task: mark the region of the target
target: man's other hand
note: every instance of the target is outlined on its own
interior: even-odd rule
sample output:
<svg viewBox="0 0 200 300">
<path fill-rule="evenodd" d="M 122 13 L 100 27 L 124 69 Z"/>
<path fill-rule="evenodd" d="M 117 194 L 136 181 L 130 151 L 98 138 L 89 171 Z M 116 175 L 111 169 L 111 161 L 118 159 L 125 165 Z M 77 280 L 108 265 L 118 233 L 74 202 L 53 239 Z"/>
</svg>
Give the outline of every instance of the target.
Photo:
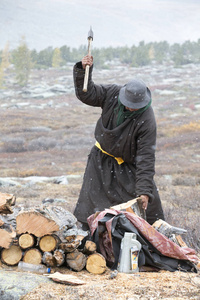
<svg viewBox="0 0 200 300">
<path fill-rule="evenodd" d="M 142 207 L 145 211 L 147 209 L 149 198 L 149 196 L 145 195 L 140 195 L 141 200 L 142 199 L 141 203 L 142 201 Z"/>
</svg>

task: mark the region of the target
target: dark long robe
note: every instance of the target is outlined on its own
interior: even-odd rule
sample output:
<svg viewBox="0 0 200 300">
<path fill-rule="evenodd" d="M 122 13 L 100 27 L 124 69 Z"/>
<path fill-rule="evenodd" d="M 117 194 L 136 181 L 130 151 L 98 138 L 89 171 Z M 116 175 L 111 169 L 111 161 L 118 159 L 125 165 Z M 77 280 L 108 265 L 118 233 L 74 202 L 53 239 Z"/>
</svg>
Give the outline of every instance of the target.
<svg viewBox="0 0 200 300">
<path fill-rule="evenodd" d="M 102 107 L 102 112 L 101 116 L 97 122 L 95 130 L 95 137 L 104 151 L 116 157 L 121 157 L 125 162 L 119 165 L 115 158 L 102 152 L 100 149 L 94 146 L 90 152 L 78 201 L 75 208 L 74 214 L 80 222 L 87 223 L 87 217 L 97 211 L 101 211 L 112 206 L 125 202 L 143 194 L 149 196 L 150 198 L 147 210 L 147 221 L 151 224 L 160 218 L 164 219 L 161 203 L 157 189 L 153 179 L 155 172 L 156 125 L 154 113 L 151 106 L 141 114 L 135 115 L 126 119 L 121 125 L 117 126 L 117 113 L 115 109 L 118 105 L 118 99 L 119 91 L 122 86 L 112 84 L 106 85 L 96 85 L 92 80 L 92 66 L 90 70 L 87 93 L 82 91 L 85 71 L 82 67 L 81 61 L 74 66 L 74 80 L 75 90 L 77 98 L 87 105 Z"/>
</svg>

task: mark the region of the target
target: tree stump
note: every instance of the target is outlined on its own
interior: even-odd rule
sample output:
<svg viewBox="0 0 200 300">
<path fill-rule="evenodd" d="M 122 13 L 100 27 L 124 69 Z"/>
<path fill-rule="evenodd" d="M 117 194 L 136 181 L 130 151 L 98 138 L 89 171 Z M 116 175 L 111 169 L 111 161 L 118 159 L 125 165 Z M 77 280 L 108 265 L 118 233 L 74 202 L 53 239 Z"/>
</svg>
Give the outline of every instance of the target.
<svg viewBox="0 0 200 300">
<path fill-rule="evenodd" d="M 106 261 L 104 257 L 100 254 L 99 253 L 95 253 L 88 256 L 86 264 L 86 268 L 88 272 L 95 274 L 101 274 L 105 272 L 106 268 Z"/>
<path fill-rule="evenodd" d="M 66 262 L 70 268 L 76 271 L 80 271 L 85 267 L 86 263 L 86 256 L 82 253 L 80 252 L 76 249 L 74 252 L 66 254 Z"/>
<path fill-rule="evenodd" d="M 19 238 L 19 246 L 23 249 L 27 249 L 35 246 L 36 242 L 36 237 L 31 234 L 25 233 L 26 234 L 22 234 Z"/>
<path fill-rule="evenodd" d="M 24 254 L 23 261 L 27 263 L 35 264 L 38 265 L 36 264 L 41 264 L 42 260 L 42 253 L 36 248 L 32 248 L 27 250 L 26 251 Z"/>
<path fill-rule="evenodd" d="M 50 219 L 46 217 L 40 213 L 35 211 L 28 211 L 26 212 L 20 212 L 16 218 L 16 224 L 17 222 L 16 229 L 18 234 L 27 233 L 35 235 L 37 237 L 41 237 L 45 235 L 50 234 L 54 232 L 59 230 L 59 227 L 54 220 Z"/>
<path fill-rule="evenodd" d="M 58 237 L 55 235 L 46 235 L 42 237 L 41 237 L 39 241 L 39 248 L 44 252 L 50 252 L 55 250 L 58 246 L 60 241 Z"/>
<path fill-rule="evenodd" d="M 22 251 L 20 247 L 15 245 L 13 245 L 8 249 L 3 249 L 1 253 L 1 261 L 6 264 L 12 266 L 18 264 L 22 257 Z"/>
</svg>

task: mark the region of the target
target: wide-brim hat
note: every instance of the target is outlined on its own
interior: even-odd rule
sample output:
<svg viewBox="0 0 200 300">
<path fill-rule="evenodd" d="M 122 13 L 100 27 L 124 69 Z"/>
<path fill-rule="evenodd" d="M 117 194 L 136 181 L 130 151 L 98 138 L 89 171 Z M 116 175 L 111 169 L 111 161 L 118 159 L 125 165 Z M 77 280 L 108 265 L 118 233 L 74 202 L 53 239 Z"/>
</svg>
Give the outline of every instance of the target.
<svg viewBox="0 0 200 300">
<path fill-rule="evenodd" d="M 150 91 L 143 81 L 139 79 L 134 79 L 129 82 L 124 86 L 120 89 L 119 96 L 120 102 L 125 106 L 132 109 L 139 109 L 144 107 L 150 102 L 151 98 L 151 93 Z"/>
</svg>

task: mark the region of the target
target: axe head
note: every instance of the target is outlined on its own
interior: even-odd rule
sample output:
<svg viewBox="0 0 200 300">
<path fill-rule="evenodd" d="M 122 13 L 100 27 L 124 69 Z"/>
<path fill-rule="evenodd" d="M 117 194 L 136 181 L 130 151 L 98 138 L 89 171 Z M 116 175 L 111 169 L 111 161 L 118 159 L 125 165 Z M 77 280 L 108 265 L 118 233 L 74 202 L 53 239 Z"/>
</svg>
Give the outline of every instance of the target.
<svg viewBox="0 0 200 300">
<path fill-rule="evenodd" d="M 92 27 L 90 27 L 90 29 L 88 33 L 88 40 L 91 40 L 89 39 L 93 40 L 93 34 Z"/>
</svg>

